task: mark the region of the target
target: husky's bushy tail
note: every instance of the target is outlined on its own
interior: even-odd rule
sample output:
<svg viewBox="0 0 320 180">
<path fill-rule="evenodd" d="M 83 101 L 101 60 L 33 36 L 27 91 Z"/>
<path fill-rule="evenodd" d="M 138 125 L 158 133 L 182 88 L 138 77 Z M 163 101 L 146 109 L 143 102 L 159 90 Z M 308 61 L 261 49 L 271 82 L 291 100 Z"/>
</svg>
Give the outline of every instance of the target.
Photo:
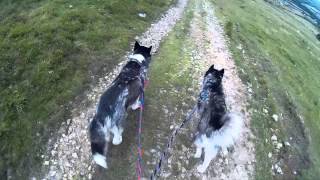
<svg viewBox="0 0 320 180">
<path fill-rule="evenodd" d="M 223 119 L 222 122 L 225 122 L 222 128 L 218 130 L 213 132 L 212 136 L 210 138 L 211 144 L 215 145 L 213 146 L 218 146 L 222 148 L 224 147 L 226 148 L 233 145 L 241 133 L 242 131 L 243 123 L 243 119 L 240 114 L 234 113 L 228 113 L 221 119 Z"/>
<path fill-rule="evenodd" d="M 96 163 L 97 164 L 104 168 L 107 168 L 107 163 L 106 156 L 105 156 L 108 143 L 106 140 L 106 136 L 102 126 L 95 118 L 90 125 L 89 129 L 90 133 L 91 148 L 93 157 L 93 159 Z"/>
<path fill-rule="evenodd" d="M 197 138 L 195 142 L 195 144 L 197 147 L 197 151 L 195 155 L 196 159 L 200 157 L 202 152 L 202 147 L 204 150 L 204 160 L 203 164 L 199 165 L 197 169 L 198 169 L 198 171 L 202 173 L 206 170 L 210 163 L 212 159 L 214 159 L 218 153 L 221 149 L 225 151 L 226 151 L 228 147 L 230 147 L 236 143 L 234 142 L 238 139 L 242 132 L 243 128 L 243 119 L 241 115 L 236 113 L 227 113 L 226 115 L 222 117 L 221 122 L 224 122 L 224 124 L 219 130 L 213 131 L 211 135 L 210 134 L 208 138 L 206 134 L 201 135 L 201 137 Z"/>
</svg>

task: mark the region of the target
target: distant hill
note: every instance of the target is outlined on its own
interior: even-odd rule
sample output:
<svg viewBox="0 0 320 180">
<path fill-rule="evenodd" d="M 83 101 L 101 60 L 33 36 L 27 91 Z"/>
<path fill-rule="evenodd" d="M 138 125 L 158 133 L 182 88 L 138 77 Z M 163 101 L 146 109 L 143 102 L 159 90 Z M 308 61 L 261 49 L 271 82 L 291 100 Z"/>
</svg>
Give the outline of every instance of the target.
<svg viewBox="0 0 320 180">
<path fill-rule="evenodd" d="M 298 4 L 307 4 L 315 8 L 319 11 L 320 11 L 320 0 L 292 0 L 292 2 L 294 2 Z"/>
<path fill-rule="evenodd" d="M 292 0 L 292 2 L 298 6 L 308 15 L 317 22 L 317 23 L 320 27 L 320 0 Z"/>
</svg>

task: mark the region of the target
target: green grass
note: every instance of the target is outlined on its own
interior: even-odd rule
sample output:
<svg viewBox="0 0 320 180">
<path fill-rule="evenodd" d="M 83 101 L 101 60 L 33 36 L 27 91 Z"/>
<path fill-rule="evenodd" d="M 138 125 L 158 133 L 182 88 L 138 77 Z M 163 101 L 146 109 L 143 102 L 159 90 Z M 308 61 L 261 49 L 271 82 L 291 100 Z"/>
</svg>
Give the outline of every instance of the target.
<svg viewBox="0 0 320 180">
<path fill-rule="evenodd" d="M 252 118 L 253 131 L 257 138 L 256 143 L 256 155 L 257 161 L 255 179 L 267 179 L 274 178 L 271 173 L 271 164 L 281 161 L 286 178 L 316 179 L 320 174 L 320 113 L 319 109 L 320 93 L 320 42 L 315 38 L 316 28 L 299 17 L 289 14 L 284 10 L 275 8 L 261 0 L 248 1 L 240 0 L 232 0 L 228 1 L 218 0 L 212 0 L 217 12 L 217 14 L 224 24 L 226 33 L 230 39 L 230 47 L 237 64 L 241 77 L 245 83 L 252 85 L 253 94 L 250 100 L 250 108 L 253 113 Z M 271 160 L 267 156 L 268 152 L 272 152 L 272 146 L 270 143 L 270 138 L 272 134 L 277 134 L 281 141 L 288 141 L 293 145 L 290 147 L 285 147 L 278 156 Z M 279 122 L 274 122 L 271 117 L 274 114 L 283 114 L 280 118 Z M 293 171 L 297 171 L 298 175 L 293 177 Z M 263 109 L 269 111 L 264 114 Z M 269 139 L 268 144 L 264 139 Z M 242 49 L 238 48 L 241 43 Z M 276 176 L 277 179 L 283 176 Z M 289 140 L 291 136 L 294 140 Z"/>
<path fill-rule="evenodd" d="M 125 52 L 131 49 L 130 44 L 134 37 L 142 32 L 175 0 L 158 0 L 154 1 L 146 0 L 85 0 L 81 1 L 71 0 L 64 1 L 60 0 L 35 0 L 15 1 L 5 0 L 0 2 L 0 120 L 0 177 L 5 176 L 5 171 L 9 170 L 18 177 L 28 175 L 28 172 L 38 164 L 40 155 L 47 140 L 69 114 L 70 105 L 74 98 L 88 88 L 90 83 L 95 82 L 92 76 L 98 76 L 104 72 L 110 71 L 121 59 Z M 146 12 L 147 18 L 138 17 L 138 12 Z"/>
</svg>

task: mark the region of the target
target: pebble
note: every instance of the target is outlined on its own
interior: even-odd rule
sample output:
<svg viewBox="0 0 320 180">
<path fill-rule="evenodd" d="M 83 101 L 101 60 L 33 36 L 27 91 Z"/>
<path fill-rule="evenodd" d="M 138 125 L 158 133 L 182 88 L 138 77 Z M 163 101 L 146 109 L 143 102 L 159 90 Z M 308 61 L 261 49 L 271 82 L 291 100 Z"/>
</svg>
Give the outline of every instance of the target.
<svg viewBox="0 0 320 180">
<path fill-rule="evenodd" d="M 151 149 L 150 151 L 151 153 L 155 153 L 157 151 L 155 149 Z"/>
<path fill-rule="evenodd" d="M 283 174 L 283 172 L 281 168 L 278 164 L 275 164 L 274 169 L 275 167 L 276 172 L 279 174 Z"/>
<path fill-rule="evenodd" d="M 76 153 L 72 153 L 72 157 L 76 159 L 78 158 L 77 154 Z"/>
<path fill-rule="evenodd" d="M 242 50 L 242 45 L 240 43 L 237 47 L 237 49 Z"/>
<path fill-rule="evenodd" d="M 184 173 L 186 172 L 186 170 L 183 166 L 181 172 Z"/>
<path fill-rule="evenodd" d="M 164 178 L 167 178 L 172 174 L 168 172 L 164 173 L 162 173 L 162 174 Z"/>
<path fill-rule="evenodd" d="M 283 144 L 281 143 L 277 143 L 276 147 L 277 149 L 281 149 L 283 146 Z"/>
<path fill-rule="evenodd" d="M 56 153 L 56 151 L 54 150 L 53 151 L 52 149 L 51 154 L 53 157 Z"/>
<path fill-rule="evenodd" d="M 269 159 L 270 158 L 272 157 L 272 153 L 270 151 L 268 154 Z"/>
<path fill-rule="evenodd" d="M 278 120 L 278 115 L 274 114 L 273 113 L 272 117 L 276 123 Z"/>
<path fill-rule="evenodd" d="M 277 136 L 276 135 L 272 135 L 271 140 L 273 141 L 277 141 Z"/>
<path fill-rule="evenodd" d="M 138 13 L 138 16 L 144 18 L 146 17 L 146 13 Z"/>
<path fill-rule="evenodd" d="M 263 107 L 263 111 L 266 115 L 268 112 L 268 110 L 264 108 Z"/>
<path fill-rule="evenodd" d="M 49 165 L 49 161 L 44 161 L 44 165 L 47 166 Z"/>
<path fill-rule="evenodd" d="M 56 171 L 51 171 L 50 174 L 51 178 L 52 177 L 56 175 Z"/>
<path fill-rule="evenodd" d="M 182 146 L 182 151 L 187 151 L 187 147 L 183 145 Z"/>
<path fill-rule="evenodd" d="M 83 118 L 81 119 L 85 118 L 85 114 L 83 113 L 81 113 L 80 118 Z"/>
<path fill-rule="evenodd" d="M 178 167 L 178 169 L 181 169 L 182 168 L 182 164 L 178 161 L 177 163 Z"/>
</svg>

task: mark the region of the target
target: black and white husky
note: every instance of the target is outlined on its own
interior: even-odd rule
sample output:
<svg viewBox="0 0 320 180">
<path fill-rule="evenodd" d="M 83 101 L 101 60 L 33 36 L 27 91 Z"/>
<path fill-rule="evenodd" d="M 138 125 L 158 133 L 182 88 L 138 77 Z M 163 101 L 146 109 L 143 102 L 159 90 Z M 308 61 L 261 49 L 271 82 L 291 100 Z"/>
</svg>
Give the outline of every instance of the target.
<svg viewBox="0 0 320 180">
<path fill-rule="evenodd" d="M 151 51 L 152 47 L 145 47 L 136 42 L 134 48 L 134 54 L 129 57 L 129 60 L 120 73 L 110 86 L 102 95 L 98 105 L 96 114 L 90 124 L 89 131 L 90 135 L 91 147 L 94 161 L 99 165 L 105 168 L 107 168 L 106 156 L 109 142 L 111 137 L 113 145 L 119 145 L 122 141 L 123 124 L 125 120 L 128 108 L 130 107 L 134 110 L 140 107 L 139 96 L 143 88 L 144 79 L 146 78 L 146 72 L 151 60 Z"/>
<path fill-rule="evenodd" d="M 211 161 L 218 153 L 221 150 L 226 152 L 228 147 L 232 146 L 240 134 L 242 129 L 243 123 L 242 118 L 238 115 L 234 113 L 228 113 L 227 111 L 222 85 L 222 80 L 224 73 L 224 69 L 220 70 L 214 69 L 214 66 L 212 65 L 205 74 L 203 82 L 203 86 L 200 95 L 197 106 L 198 110 L 197 112 L 200 119 L 197 129 L 196 138 L 194 143 L 197 149 L 196 148 L 195 158 L 200 158 L 204 149 L 204 162 L 197 167 L 198 172 L 202 173 L 206 170 L 209 165 Z"/>
</svg>

